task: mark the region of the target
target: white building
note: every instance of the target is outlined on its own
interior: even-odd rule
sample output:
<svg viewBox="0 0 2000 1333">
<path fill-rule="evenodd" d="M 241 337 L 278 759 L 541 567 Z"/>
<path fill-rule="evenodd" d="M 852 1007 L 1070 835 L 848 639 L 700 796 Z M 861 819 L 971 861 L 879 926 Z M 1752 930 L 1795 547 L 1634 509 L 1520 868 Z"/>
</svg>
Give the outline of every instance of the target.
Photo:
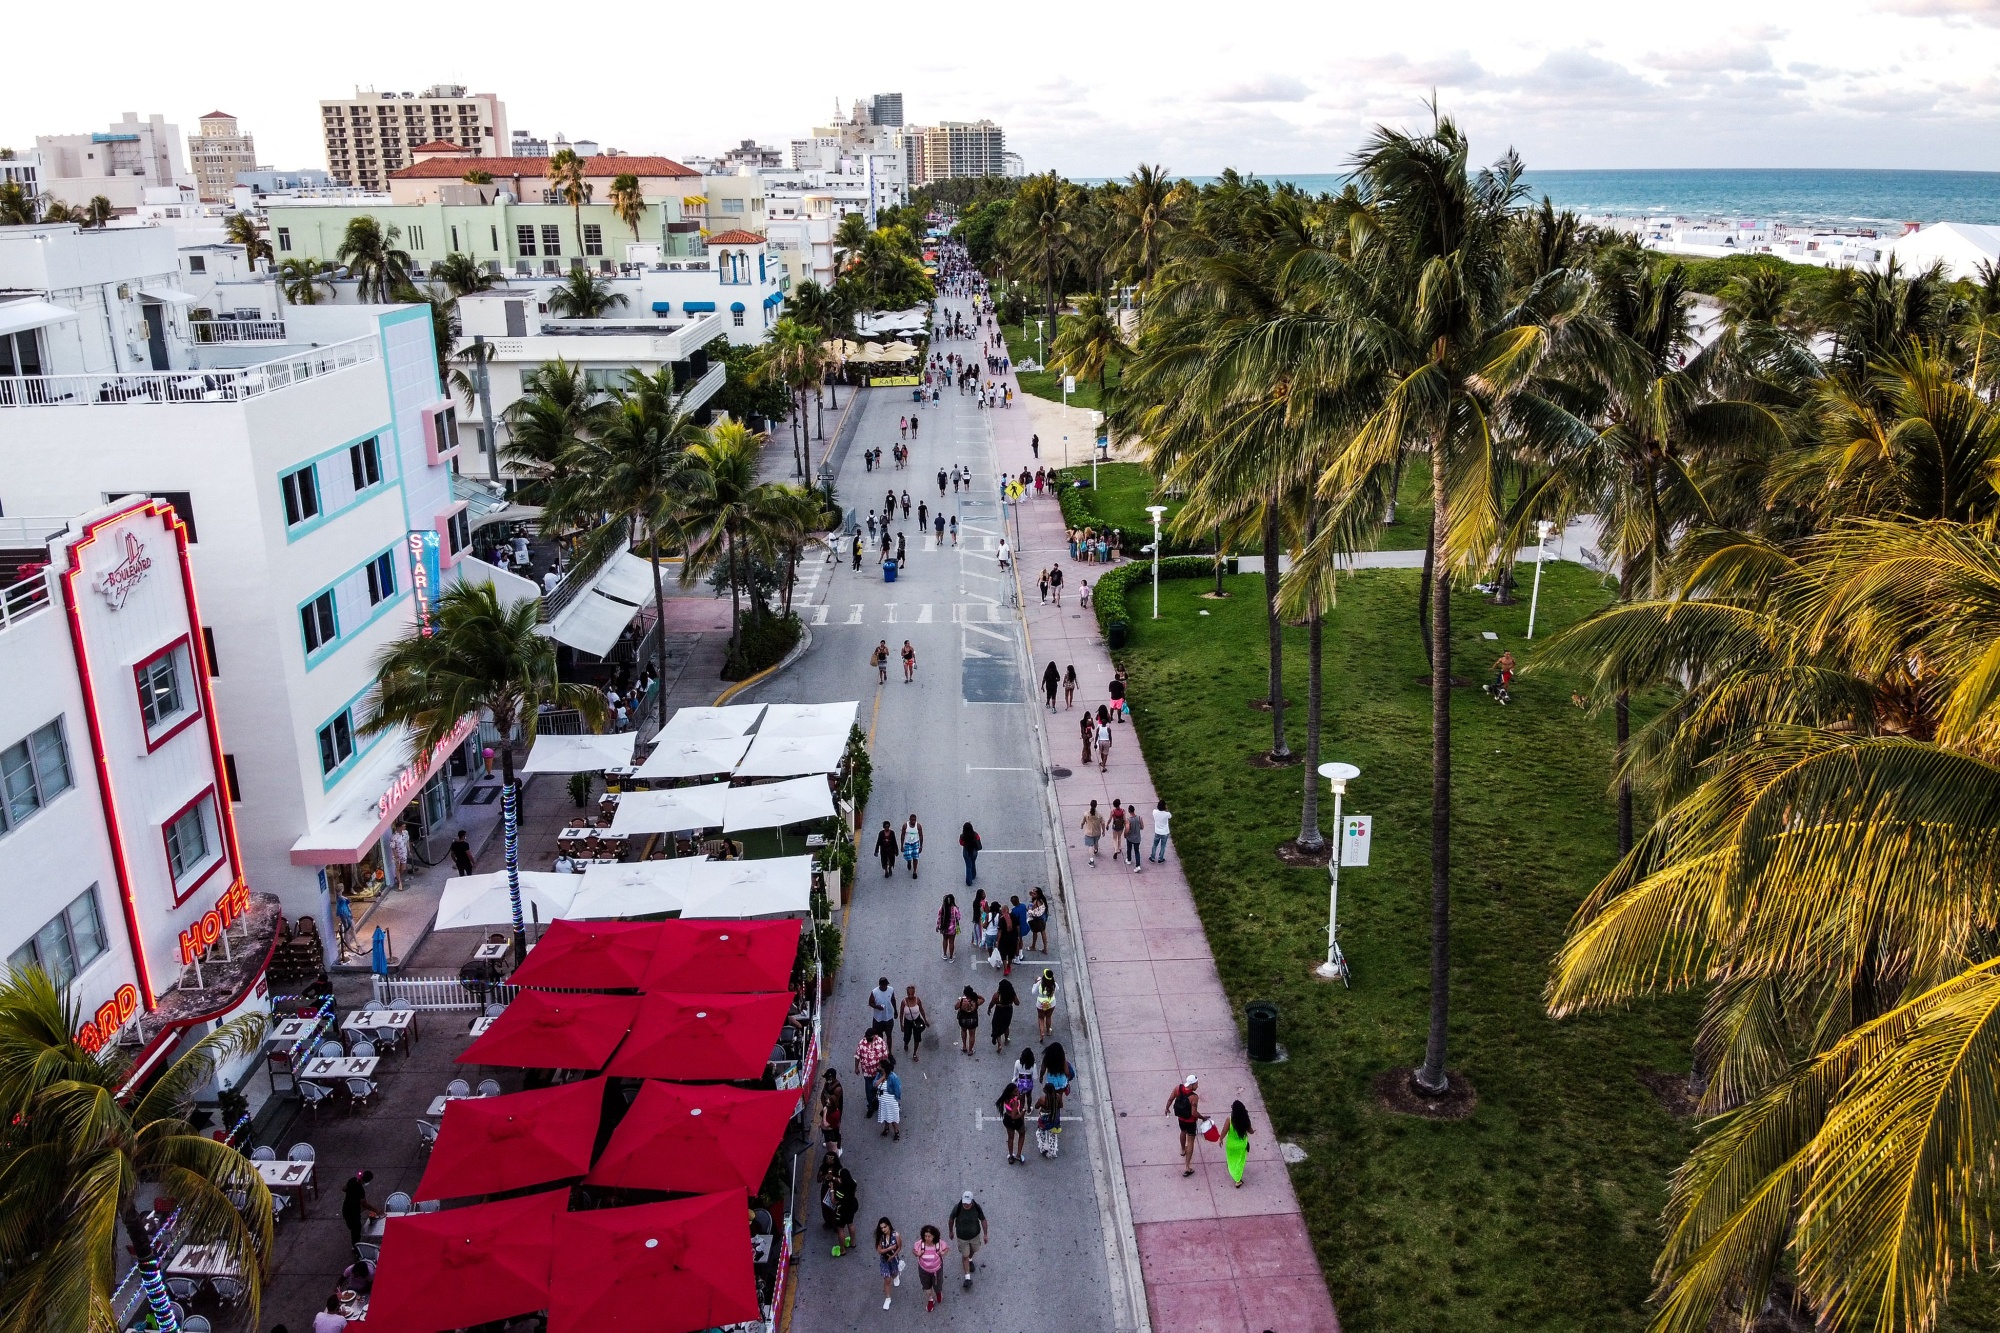
<svg viewBox="0 0 2000 1333">
<path fill-rule="evenodd" d="M 17 185 L 31 198 L 39 194 L 42 165 L 39 152 L 34 150 L 23 152 L 9 150 L 9 156 L 0 157 L 0 183 L 9 183 Z"/>
<path fill-rule="evenodd" d="M 114 209 L 128 212 L 138 207 L 148 186 L 194 186 L 196 181 L 183 162 L 180 129 L 156 113 L 142 122 L 135 113 L 125 112 L 121 121 L 112 123 L 107 131 L 84 134 L 37 136 L 36 147 L 41 159 L 41 189 L 56 199 L 74 206 L 85 206 L 96 196 L 108 197 Z"/>
<path fill-rule="evenodd" d="M 411 163 L 416 146 L 443 139 L 462 145 L 465 156 L 497 158 L 511 150 L 504 103 L 493 93 L 468 93 L 463 85 L 437 84 L 421 92 L 383 92 L 357 87 L 351 99 L 323 99 L 319 104 L 329 173 L 341 184 L 375 192 L 384 191 L 389 174 Z"/>
<path fill-rule="evenodd" d="M 90 1051 L 114 1043 L 137 1057 L 134 1077 L 214 1022 L 269 1003 L 262 980 L 279 924 L 276 900 L 251 891 L 234 818 L 236 771 L 219 726 L 186 527 L 166 501 L 144 497 L 94 505 L 78 518 L 11 518 L 0 524 L 0 564 L 10 582 L 0 593 L 0 714 L 0 857 L 9 887 L 9 910 L 0 917 L 0 945 L 10 969 L 37 964 L 71 995 L 83 1019 L 75 1036 Z"/>
<path fill-rule="evenodd" d="M 186 525 L 191 565 L 202 587 L 202 637 L 223 735 L 231 736 L 243 867 L 259 891 L 276 894 L 288 916 L 317 916 L 332 941 L 328 884 L 355 883 L 371 874 L 381 836 L 413 796 L 423 832 L 446 819 L 453 794 L 439 772 L 468 770 L 466 748 L 412 761 L 399 735 L 362 736 L 370 705 L 373 654 L 416 622 L 467 546 L 466 503 L 453 497 L 456 419 L 439 386 L 428 309 L 409 306 L 293 307 L 251 336 L 204 344 L 195 335 L 173 235 L 161 228 L 85 231 L 66 225 L 0 229 L 0 327 L 7 335 L 0 371 L 0 513 L 74 515 L 133 492 L 169 500 Z"/>
</svg>

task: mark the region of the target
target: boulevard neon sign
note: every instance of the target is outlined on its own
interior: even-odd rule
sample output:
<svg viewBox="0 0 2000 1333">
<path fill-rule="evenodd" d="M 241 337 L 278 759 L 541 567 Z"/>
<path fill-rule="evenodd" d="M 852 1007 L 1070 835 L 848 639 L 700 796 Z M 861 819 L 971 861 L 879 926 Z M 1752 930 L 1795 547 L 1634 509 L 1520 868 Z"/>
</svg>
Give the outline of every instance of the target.
<svg viewBox="0 0 2000 1333">
<path fill-rule="evenodd" d="M 144 554 L 145 546 L 133 532 L 124 533 L 125 558 L 96 579 L 92 586 L 106 600 L 111 610 L 122 610 L 131 592 L 145 577 L 152 567 L 152 559 Z"/>
<path fill-rule="evenodd" d="M 179 957 L 184 965 L 204 955 L 214 944 L 224 930 L 249 911 L 250 897 L 246 882 L 238 878 L 217 901 L 215 906 L 188 928 L 179 932 Z"/>
<path fill-rule="evenodd" d="M 133 1017 L 139 1006 L 139 993 L 136 986 L 128 983 L 118 987 L 113 998 L 99 1007 L 91 1021 L 87 1021 L 78 1029 L 75 1039 L 82 1048 L 94 1055 Z"/>
<path fill-rule="evenodd" d="M 459 722 L 449 734 L 435 745 L 421 762 L 414 762 L 400 773 L 378 801 L 378 817 L 386 817 L 407 802 L 429 774 L 469 737 L 477 725 L 477 716 L 469 715 Z"/>
</svg>

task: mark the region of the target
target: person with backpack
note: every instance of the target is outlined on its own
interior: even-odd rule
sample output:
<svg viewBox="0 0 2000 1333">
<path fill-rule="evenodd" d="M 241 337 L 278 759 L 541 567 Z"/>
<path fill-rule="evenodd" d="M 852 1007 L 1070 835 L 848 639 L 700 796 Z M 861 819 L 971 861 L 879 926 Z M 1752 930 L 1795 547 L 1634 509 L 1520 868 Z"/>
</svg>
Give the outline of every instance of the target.
<svg viewBox="0 0 2000 1333">
<path fill-rule="evenodd" d="M 1007 1160 L 1010 1165 L 1025 1162 L 1026 1118 L 1031 1105 L 1029 1091 L 1023 1090 L 1018 1081 L 1010 1081 L 995 1100 L 995 1105 L 1000 1115 L 1006 1135 Z"/>
<path fill-rule="evenodd" d="M 841 1164 L 827 1190 L 838 1231 L 832 1250 L 834 1258 L 853 1250 L 856 1244 L 853 1225 L 858 1209 L 859 1192 L 857 1183 L 847 1168 Z"/>
<path fill-rule="evenodd" d="M 900 1256 L 902 1241 L 891 1220 L 885 1216 L 879 1219 L 874 1232 L 873 1241 L 878 1257 L 878 1269 L 882 1280 L 884 1296 L 883 1309 L 890 1309 L 892 1302 L 891 1287 L 900 1284 L 900 1273 L 904 1263 Z"/>
<path fill-rule="evenodd" d="M 947 1224 L 956 1240 L 961 1258 L 963 1285 L 970 1287 L 976 1267 L 975 1257 L 980 1248 L 990 1239 L 990 1227 L 982 1207 L 978 1204 L 972 1191 L 963 1192 L 959 1203 L 953 1207 L 947 1219 Z"/>
<path fill-rule="evenodd" d="M 1199 1133 L 1200 1115 L 1198 1077 L 1190 1074 L 1184 1077 L 1169 1096 L 1164 1112 L 1176 1116 L 1180 1135 L 1180 1149 L 1184 1165 L 1183 1178 L 1193 1176 L 1192 1162 Z"/>
<path fill-rule="evenodd" d="M 960 1030 L 962 1054 L 974 1056 L 980 1015 L 985 1000 L 968 984 L 963 989 L 962 995 L 954 1004 L 957 1022 Z"/>
<path fill-rule="evenodd" d="M 918 1260 L 920 1285 L 926 1296 L 928 1313 L 943 1301 L 942 1267 L 947 1250 L 938 1227 L 926 1223 L 920 1230 L 920 1237 L 913 1247 Z"/>
</svg>

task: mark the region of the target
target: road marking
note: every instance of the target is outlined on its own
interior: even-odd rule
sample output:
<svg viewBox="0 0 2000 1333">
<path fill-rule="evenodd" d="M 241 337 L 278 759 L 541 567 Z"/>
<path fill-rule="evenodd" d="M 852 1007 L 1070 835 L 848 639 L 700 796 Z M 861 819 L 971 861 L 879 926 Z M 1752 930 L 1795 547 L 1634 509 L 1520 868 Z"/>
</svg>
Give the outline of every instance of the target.
<svg viewBox="0 0 2000 1333">
<path fill-rule="evenodd" d="M 850 614 L 845 623 L 851 625 L 858 625 L 864 622 L 862 618 L 865 604 L 851 604 Z"/>
<path fill-rule="evenodd" d="M 826 626 L 830 609 L 825 603 L 812 608 L 814 616 L 810 623 L 814 626 Z"/>
<path fill-rule="evenodd" d="M 894 624 L 898 623 L 897 614 L 899 603 L 892 603 L 888 604 L 883 604 L 887 613 L 886 619 L 881 623 Z"/>
<path fill-rule="evenodd" d="M 975 766 L 967 764 L 967 771 L 1023 771 L 1032 772 L 1040 770 L 1034 768 L 1017 766 L 1010 767 L 1002 766 L 993 767 L 985 766 Z"/>
<path fill-rule="evenodd" d="M 921 624 L 933 623 L 933 604 L 921 604 L 919 615 L 916 623 Z"/>
</svg>

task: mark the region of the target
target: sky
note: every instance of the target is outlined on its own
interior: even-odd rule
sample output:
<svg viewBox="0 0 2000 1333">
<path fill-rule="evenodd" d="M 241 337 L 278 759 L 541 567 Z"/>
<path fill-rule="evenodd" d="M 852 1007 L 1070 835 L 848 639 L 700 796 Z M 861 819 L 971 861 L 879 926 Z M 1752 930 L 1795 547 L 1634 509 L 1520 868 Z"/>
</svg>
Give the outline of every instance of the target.
<svg viewBox="0 0 2000 1333">
<path fill-rule="evenodd" d="M 504 0 L 494 7 L 402 6 L 366 21 L 314 9 L 220 11 L 199 22 L 166 21 L 157 5 L 101 0 L 87 11 L 89 27 L 119 40 L 86 42 L 65 6 L 20 6 L 7 23 L 16 52 L 88 51 L 81 60 L 17 59 L 0 85 L 0 145 L 31 147 L 34 135 L 100 130 L 127 110 L 162 114 L 189 133 L 207 110 L 228 110 L 254 135 L 263 165 L 324 168 L 316 102 L 364 86 L 401 91 L 446 81 L 500 94 L 513 127 L 671 156 L 719 152 L 747 136 L 782 147 L 858 96 L 901 90 L 910 123 L 993 118 L 1030 168 L 1081 177 L 1123 175 L 1142 160 L 1195 176 L 1229 167 L 1269 174 L 1340 171 L 1374 125 L 1422 128 L 1432 92 L 1488 158 L 1511 146 L 1534 168 L 1842 167 L 2000 170 L 2000 0 L 1828 0 L 1813 6 L 1642 6 L 1563 0 L 1507 5 L 1478 0 L 1328 6 L 1321 0 L 1254 0 L 1225 6 L 1017 0 L 990 12 L 948 6 L 870 11 L 782 0 L 734 10 L 566 12 Z"/>
</svg>

